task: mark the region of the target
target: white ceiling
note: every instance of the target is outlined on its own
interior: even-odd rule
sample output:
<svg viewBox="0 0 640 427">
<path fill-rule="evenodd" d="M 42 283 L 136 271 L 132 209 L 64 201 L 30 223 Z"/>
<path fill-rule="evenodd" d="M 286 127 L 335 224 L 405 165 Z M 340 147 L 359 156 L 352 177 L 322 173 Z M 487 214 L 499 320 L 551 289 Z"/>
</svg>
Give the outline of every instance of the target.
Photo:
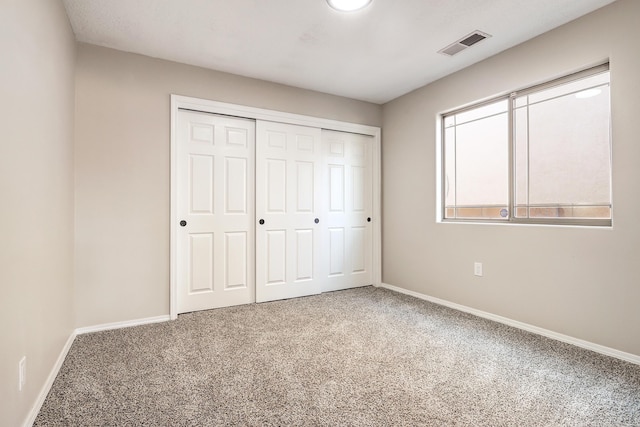
<svg viewBox="0 0 640 427">
<path fill-rule="evenodd" d="M 615 0 L 374 0 L 370 6 L 357 13 L 342 14 L 330 8 L 324 0 L 63 0 L 77 40 L 98 45 L 284 84 L 377 103 L 383 103 L 563 24 Z M 475 30 L 480 30 L 493 36 L 451 58 L 436 52 Z"/>
</svg>

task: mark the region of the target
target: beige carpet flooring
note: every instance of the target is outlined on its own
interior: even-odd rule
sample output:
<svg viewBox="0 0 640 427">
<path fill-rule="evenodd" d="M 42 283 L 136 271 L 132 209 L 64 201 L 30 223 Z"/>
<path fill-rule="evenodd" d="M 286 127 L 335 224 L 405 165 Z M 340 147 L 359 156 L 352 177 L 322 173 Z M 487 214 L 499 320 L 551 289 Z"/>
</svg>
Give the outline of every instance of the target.
<svg viewBox="0 0 640 427">
<path fill-rule="evenodd" d="M 384 289 L 369 287 L 283 301 L 249 305 L 180 315 L 176 321 L 77 336 L 34 425 L 39 426 L 461 426 L 640 426 L 640 367 Z"/>
</svg>

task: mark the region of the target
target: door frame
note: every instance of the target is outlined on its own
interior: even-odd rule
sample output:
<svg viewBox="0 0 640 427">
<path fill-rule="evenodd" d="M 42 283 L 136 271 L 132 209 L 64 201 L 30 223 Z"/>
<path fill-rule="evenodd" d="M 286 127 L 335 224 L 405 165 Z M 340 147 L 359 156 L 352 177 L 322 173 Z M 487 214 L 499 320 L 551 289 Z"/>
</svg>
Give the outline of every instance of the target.
<svg viewBox="0 0 640 427">
<path fill-rule="evenodd" d="M 248 119 L 273 121 L 278 122 L 367 135 L 373 137 L 373 258 L 373 286 L 380 286 L 382 278 L 382 262 L 381 239 L 382 235 L 381 200 L 381 129 L 377 127 L 278 111 L 171 94 L 171 131 L 170 142 L 171 158 L 170 169 L 171 183 L 170 206 L 170 319 L 175 320 L 178 316 L 177 305 L 177 231 L 179 219 L 177 213 L 177 196 L 178 192 L 177 183 L 177 123 L 179 110 L 189 110 L 231 116 Z"/>
</svg>

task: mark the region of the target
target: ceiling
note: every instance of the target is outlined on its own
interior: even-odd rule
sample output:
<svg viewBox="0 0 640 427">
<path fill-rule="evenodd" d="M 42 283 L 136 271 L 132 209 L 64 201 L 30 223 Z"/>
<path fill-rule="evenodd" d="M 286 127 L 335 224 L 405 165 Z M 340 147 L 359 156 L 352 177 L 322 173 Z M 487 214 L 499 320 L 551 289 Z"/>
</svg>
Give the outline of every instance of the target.
<svg viewBox="0 0 640 427">
<path fill-rule="evenodd" d="M 615 0 L 373 0 L 372 4 L 360 12 L 340 13 L 329 7 L 325 0 L 63 0 L 78 41 L 284 84 L 381 104 L 563 24 Z M 441 49 L 476 30 L 493 35 L 452 57 L 437 53 Z"/>
</svg>

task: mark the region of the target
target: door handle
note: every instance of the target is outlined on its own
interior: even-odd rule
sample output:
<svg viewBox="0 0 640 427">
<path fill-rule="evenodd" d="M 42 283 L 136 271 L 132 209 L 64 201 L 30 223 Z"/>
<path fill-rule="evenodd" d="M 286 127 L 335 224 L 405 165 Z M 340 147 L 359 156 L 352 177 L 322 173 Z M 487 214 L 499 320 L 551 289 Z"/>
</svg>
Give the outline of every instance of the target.
<svg viewBox="0 0 640 427">
<path fill-rule="evenodd" d="M 179 223 L 181 227 L 182 226 L 183 227 L 187 225 L 187 222 L 185 220 L 181 220 Z"/>
<path fill-rule="evenodd" d="M 317 225 L 319 222 L 320 222 L 318 218 L 315 218 L 314 221 Z"/>
<path fill-rule="evenodd" d="M 367 220 L 367 222 L 371 222 L 371 217 L 368 217 Z"/>
<path fill-rule="evenodd" d="M 266 222 L 265 221 L 264 219 L 260 219 L 259 222 L 260 225 L 262 225 Z"/>
</svg>

